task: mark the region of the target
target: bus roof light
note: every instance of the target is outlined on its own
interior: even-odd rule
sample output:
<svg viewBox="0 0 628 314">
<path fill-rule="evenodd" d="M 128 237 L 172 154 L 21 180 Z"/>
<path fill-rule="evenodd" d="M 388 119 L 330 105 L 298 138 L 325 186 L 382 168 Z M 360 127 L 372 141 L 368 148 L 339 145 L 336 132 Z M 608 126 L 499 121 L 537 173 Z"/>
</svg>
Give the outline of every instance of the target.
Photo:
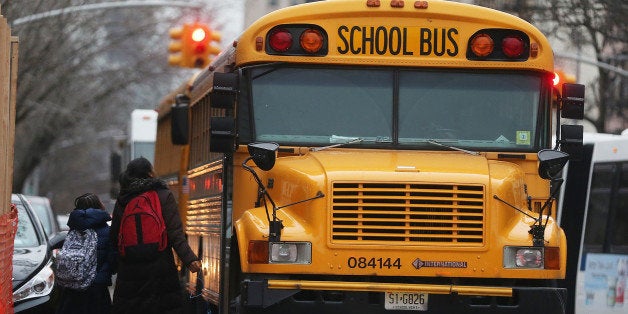
<svg viewBox="0 0 628 314">
<path fill-rule="evenodd" d="M 304 51 L 313 54 L 318 52 L 323 46 L 323 37 L 319 31 L 314 29 L 307 29 L 301 34 L 300 39 L 300 44 Z"/>
<path fill-rule="evenodd" d="M 276 26 L 269 31 L 266 36 L 266 40 L 265 48 L 267 53 L 271 55 L 298 56 L 323 56 L 327 55 L 328 49 L 328 44 L 327 35 L 324 29 L 318 25 L 310 24 L 284 24 Z"/>
<path fill-rule="evenodd" d="M 473 52 L 476 56 L 482 57 L 486 57 L 492 53 L 494 48 L 494 44 L 493 40 L 489 35 L 484 33 L 480 33 L 475 36 L 471 41 L 471 48 Z"/>
<path fill-rule="evenodd" d="M 520 57 L 524 50 L 524 46 L 523 42 L 521 38 L 517 36 L 505 36 L 502 41 L 502 50 L 505 55 L 510 58 L 516 58 Z"/>
<path fill-rule="evenodd" d="M 380 4 L 380 0 L 367 0 L 367 7 L 378 7 L 382 4 Z"/>
<path fill-rule="evenodd" d="M 492 28 L 478 30 L 468 41 L 467 60 L 474 60 L 491 62 L 492 61 L 526 61 L 531 55 L 531 46 L 529 36 L 522 31 L 514 29 Z M 538 45 L 537 49 L 534 55 L 538 55 Z"/>
<path fill-rule="evenodd" d="M 269 37 L 269 44 L 271 48 L 277 52 L 284 52 L 288 51 L 291 47 L 293 42 L 292 35 L 288 30 L 281 28 L 272 31 Z"/>
<path fill-rule="evenodd" d="M 428 1 L 415 1 L 414 4 L 414 8 L 419 9 L 427 9 L 428 7 Z"/>
<path fill-rule="evenodd" d="M 393 7 L 399 8 L 403 8 L 405 3 L 404 2 L 403 0 L 391 0 L 390 6 Z"/>
</svg>

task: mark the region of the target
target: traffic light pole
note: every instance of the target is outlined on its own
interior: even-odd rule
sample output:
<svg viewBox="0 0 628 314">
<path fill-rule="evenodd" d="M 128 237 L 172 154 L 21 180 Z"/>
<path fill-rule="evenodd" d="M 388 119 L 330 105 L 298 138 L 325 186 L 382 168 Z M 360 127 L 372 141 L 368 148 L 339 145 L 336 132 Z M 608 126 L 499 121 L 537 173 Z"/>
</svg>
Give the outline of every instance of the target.
<svg viewBox="0 0 628 314">
<path fill-rule="evenodd" d="M 31 15 L 15 19 L 12 23 L 12 27 L 47 18 L 61 15 L 80 11 L 97 10 L 115 8 L 140 7 L 157 6 L 180 7 L 185 7 L 201 9 L 204 5 L 202 3 L 196 2 L 174 1 L 125 1 L 123 2 L 112 2 L 92 4 L 83 5 L 64 8 Z"/>
</svg>

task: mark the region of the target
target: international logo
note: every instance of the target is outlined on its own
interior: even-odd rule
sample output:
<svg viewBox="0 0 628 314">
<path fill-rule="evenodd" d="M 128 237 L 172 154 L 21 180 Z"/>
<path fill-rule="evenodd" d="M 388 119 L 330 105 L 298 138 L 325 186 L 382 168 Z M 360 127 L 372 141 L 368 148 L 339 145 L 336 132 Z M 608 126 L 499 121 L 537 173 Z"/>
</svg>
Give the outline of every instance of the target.
<svg viewBox="0 0 628 314">
<path fill-rule="evenodd" d="M 420 269 L 424 267 L 449 268 L 467 268 L 467 262 L 465 261 L 427 261 L 417 258 L 412 264 L 416 269 Z"/>
</svg>

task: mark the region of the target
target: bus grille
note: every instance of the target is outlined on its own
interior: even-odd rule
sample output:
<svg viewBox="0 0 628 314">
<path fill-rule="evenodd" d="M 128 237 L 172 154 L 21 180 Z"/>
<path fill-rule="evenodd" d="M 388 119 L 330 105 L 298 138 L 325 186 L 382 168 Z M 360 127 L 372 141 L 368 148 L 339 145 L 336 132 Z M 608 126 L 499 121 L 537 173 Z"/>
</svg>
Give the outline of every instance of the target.
<svg viewBox="0 0 628 314">
<path fill-rule="evenodd" d="M 332 242 L 338 244 L 384 244 L 398 243 L 422 245 L 479 246 L 483 244 L 484 226 L 484 186 L 441 184 L 358 183 L 333 183 L 332 215 Z"/>
</svg>

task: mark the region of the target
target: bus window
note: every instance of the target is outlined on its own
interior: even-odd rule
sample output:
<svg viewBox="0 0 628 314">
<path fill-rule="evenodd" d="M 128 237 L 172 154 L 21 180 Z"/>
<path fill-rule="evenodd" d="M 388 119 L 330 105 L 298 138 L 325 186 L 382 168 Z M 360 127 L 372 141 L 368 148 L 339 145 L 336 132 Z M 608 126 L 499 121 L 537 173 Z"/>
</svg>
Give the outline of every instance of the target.
<svg viewBox="0 0 628 314">
<path fill-rule="evenodd" d="M 535 142 L 538 125 L 538 111 L 542 106 L 540 93 L 541 77 L 535 74 L 509 73 L 492 73 L 472 74 L 464 72 L 436 71 L 403 71 L 360 69 L 334 69 L 280 68 L 273 70 L 266 68 L 254 68 L 252 72 L 252 96 L 254 112 L 254 127 L 257 141 L 274 141 L 285 144 L 304 143 L 321 144 L 332 143 L 335 135 L 343 137 L 358 137 L 364 140 L 362 144 L 375 143 L 398 143 L 402 145 L 426 146 L 427 140 L 454 140 L 458 146 L 499 150 L 537 151 L 542 144 Z M 398 139 L 393 139 L 393 122 L 398 117 Z M 394 87 L 394 76 L 398 76 L 399 88 Z M 398 109 L 393 105 L 398 97 Z"/>
<path fill-rule="evenodd" d="M 144 157 L 151 161 L 155 160 L 154 159 L 155 147 L 155 143 L 153 142 L 141 142 L 137 141 L 139 142 L 133 142 L 132 145 L 134 146 L 132 150 L 133 152 L 133 156 L 131 156 L 131 159 L 139 158 L 140 157 Z"/>
<path fill-rule="evenodd" d="M 258 141 L 274 141 L 282 143 L 306 143 L 327 144 L 333 141 L 334 136 L 370 138 L 392 137 L 392 114 L 391 110 L 393 82 L 392 72 L 376 70 L 326 69 L 280 68 L 273 71 L 258 68 L 253 70 L 252 95 L 254 110 L 254 122 Z"/>
<path fill-rule="evenodd" d="M 612 180 L 613 174 L 616 170 L 616 164 L 596 164 L 593 169 L 590 192 L 589 203 L 589 210 L 587 214 L 587 220 L 584 241 L 584 253 L 600 253 L 605 252 L 604 247 L 604 241 L 608 224 L 609 211 Z"/>
<path fill-rule="evenodd" d="M 140 157 L 146 157 L 149 161 L 154 162 L 157 124 L 157 119 L 158 113 L 154 110 L 136 109 L 131 112 L 131 119 L 129 126 L 127 145 L 125 154 L 123 164 L 127 163 L 131 160 Z"/>
<path fill-rule="evenodd" d="M 404 144 L 411 143 L 422 138 L 452 140 L 463 146 L 476 148 L 519 149 L 529 150 L 537 145 L 533 141 L 535 136 L 537 112 L 540 99 L 539 89 L 541 78 L 537 76 L 516 74 L 488 73 L 481 74 L 414 71 L 404 71 L 400 73 L 399 111 L 399 143 Z"/>
<path fill-rule="evenodd" d="M 621 171 L 617 172 L 621 175 L 617 192 L 616 211 L 614 222 L 614 230 L 611 236 L 611 253 L 628 254 L 628 162 L 621 163 Z"/>
</svg>

